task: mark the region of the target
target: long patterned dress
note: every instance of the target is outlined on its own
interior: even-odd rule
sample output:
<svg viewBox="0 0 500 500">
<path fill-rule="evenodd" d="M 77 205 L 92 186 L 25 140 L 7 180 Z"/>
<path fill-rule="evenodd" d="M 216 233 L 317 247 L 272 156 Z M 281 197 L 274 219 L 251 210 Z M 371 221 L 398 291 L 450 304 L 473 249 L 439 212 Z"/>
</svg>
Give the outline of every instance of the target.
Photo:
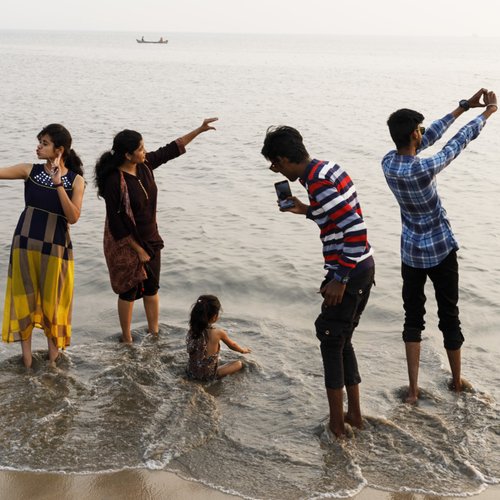
<svg viewBox="0 0 500 500">
<path fill-rule="evenodd" d="M 29 339 L 34 327 L 43 329 L 47 337 L 52 339 L 57 347 L 63 349 L 70 344 L 74 269 L 72 245 L 67 222 L 57 192 L 50 177 L 45 171 L 43 164 L 34 164 L 25 185 L 25 206 L 15 230 L 11 249 L 3 319 L 2 338 L 4 342 L 10 342 Z M 61 180 L 68 195 L 71 199 L 76 173 L 69 171 Z"/>
</svg>

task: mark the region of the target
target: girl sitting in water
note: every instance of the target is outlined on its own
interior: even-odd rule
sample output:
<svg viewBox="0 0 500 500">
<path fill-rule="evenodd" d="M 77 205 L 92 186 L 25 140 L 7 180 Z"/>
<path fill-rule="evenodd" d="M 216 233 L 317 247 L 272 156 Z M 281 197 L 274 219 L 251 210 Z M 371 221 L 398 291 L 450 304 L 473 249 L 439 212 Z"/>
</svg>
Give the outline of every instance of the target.
<svg viewBox="0 0 500 500">
<path fill-rule="evenodd" d="M 189 355 L 189 360 L 187 370 L 188 376 L 200 380 L 211 380 L 233 374 L 243 368 L 243 363 L 237 360 L 218 366 L 220 346 L 220 341 L 224 342 L 229 348 L 242 354 L 247 354 L 252 351 L 248 348 L 242 348 L 237 343 L 230 339 L 225 331 L 213 325 L 219 317 L 221 305 L 217 297 L 212 295 L 202 295 L 192 307 L 190 319 L 190 329 L 187 335 L 187 351 Z"/>
</svg>

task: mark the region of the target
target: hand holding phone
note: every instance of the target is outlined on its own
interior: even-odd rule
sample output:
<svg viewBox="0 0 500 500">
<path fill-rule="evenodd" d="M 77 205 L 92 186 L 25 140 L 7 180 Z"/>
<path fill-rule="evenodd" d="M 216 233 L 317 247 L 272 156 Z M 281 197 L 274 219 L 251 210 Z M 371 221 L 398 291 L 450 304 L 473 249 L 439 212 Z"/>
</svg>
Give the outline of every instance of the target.
<svg viewBox="0 0 500 500">
<path fill-rule="evenodd" d="M 295 205 L 294 201 L 288 198 L 292 197 L 292 194 L 288 180 L 283 180 L 285 181 L 280 181 L 275 183 L 275 188 L 278 199 L 278 202 L 280 209 L 288 209 L 294 207 Z"/>
</svg>

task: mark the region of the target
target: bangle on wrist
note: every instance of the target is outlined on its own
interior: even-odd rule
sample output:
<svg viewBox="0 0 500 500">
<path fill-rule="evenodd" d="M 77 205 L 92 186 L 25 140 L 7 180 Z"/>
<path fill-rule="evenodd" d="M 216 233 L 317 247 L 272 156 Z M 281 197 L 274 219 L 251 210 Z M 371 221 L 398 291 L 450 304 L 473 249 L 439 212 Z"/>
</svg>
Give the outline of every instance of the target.
<svg viewBox="0 0 500 500">
<path fill-rule="evenodd" d="M 58 188 L 58 187 L 62 187 L 64 186 L 62 182 L 55 184 L 53 184 L 53 187 Z"/>
<path fill-rule="evenodd" d="M 498 108 L 498 105 L 495 103 L 490 103 L 485 106 L 487 107 L 492 106 L 496 106 L 494 107 Z"/>
</svg>

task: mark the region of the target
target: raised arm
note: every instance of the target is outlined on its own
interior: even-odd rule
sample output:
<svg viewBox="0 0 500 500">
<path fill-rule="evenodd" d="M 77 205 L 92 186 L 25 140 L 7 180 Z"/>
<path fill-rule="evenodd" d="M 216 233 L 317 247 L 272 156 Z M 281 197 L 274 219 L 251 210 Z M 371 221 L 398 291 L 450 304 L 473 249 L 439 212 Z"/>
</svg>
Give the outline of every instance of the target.
<svg viewBox="0 0 500 500">
<path fill-rule="evenodd" d="M 203 122 L 201 126 L 176 140 L 157 150 L 146 154 L 146 164 L 149 168 L 154 169 L 163 164 L 185 153 L 185 146 L 200 134 L 208 130 L 214 130 L 216 129 L 209 124 L 219 119 L 217 118 L 206 118 Z"/>
<path fill-rule="evenodd" d="M 480 133 L 487 119 L 498 110 L 496 95 L 494 92 L 483 89 L 485 94 L 477 92 L 469 101 L 472 107 L 485 107 L 484 111 L 461 128 L 446 144 L 439 153 L 422 161 L 422 165 L 433 175 L 435 175 L 442 171 L 455 158 L 466 148 L 470 141 L 474 140 Z M 480 96 L 484 96 L 484 103 L 479 102 Z M 462 112 L 466 111 L 463 108 Z"/>
<path fill-rule="evenodd" d="M 471 98 L 462 100 L 458 106 L 450 113 L 443 118 L 432 123 L 423 136 L 421 145 L 417 150 L 418 153 L 435 143 L 455 120 L 459 116 L 470 108 L 486 108 L 479 116 L 481 120 L 471 120 L 470 125 L 474 122 L 482 122 L 478 130 L 471 133 L 466 142 L 476 138 L 485 122 L 498 109 L 496 96 L 494 92 L 483 89 L 479 89 Z M 456 157 L 465 146 L 454 152 L 450 155 L 449 145 L 457 138 L 455 137 L 445 145 L 447 155 L 441 155 L 440 161 L 435 173 L 439 172 L 452 160 Z M 446 156 L 446 161 L 443 157 Z"/>
<path fill-rule="evenodd" d="M 496 112 L 498 108 L 497 104 L 497 100 L 495 92 L 482 88 L 477 92 L 469 99 L 464 104 L 464 106 L 458 106 L 451 114 L 456 118 L 466 111 L 470 108 L 475 108 L 480 107 L 487 108 L 480 114 L 484 119 L 488 119 L 492 114 Z M 481 103 L 481 98 L 484 100 Z M 464 101 L 460 101 L 461 103 Z"/>
<path fill-rule="evenodd" d="M 431 146 L 438 140 L 439 140 L 453 122 L 460 116 L 470 108 L 483 107 L 487 106 L 485 100 L 488 93 L 487 89 L 481 88 L 470 98 L 466 100 L 461 100 L 459 105 L 451 112 L 441 119 L 437 120 L 430 125 L 423 136 L 422 141 L 417 150 L 418 153 Z M 483 114 L 486 114 L 485 119 L 492 113 L 486 109 Z M 483 102 L 481 102 L 481 98 L 483 98 Z"/>
<path fill-rule="evenodd" d="M 32 164 L 26 163 L 17 164 L 12 166 L 0 168 L 0 179 L 22 179 L 26 180 L 30 173 L 32 168 Z"/>
<path fill-rule="evenodd" d="M 208 118 L 204 119 L 201 126 L 188 133 L 180 138 L 180 139 L 185 147 L 188 144 L 200 134 L 209 130 L 215 130 L 215 127 L 211 126 L 210 124 L 218 120 L 218 118 L 214 117 L 212 118 Z"/>
<path fill-rule="evenodd" d="M 460 101 L 460 105 L 451 114 L 456 118 L 466 111 L 470 108 L 482 107 L 486 108 L 481 114 L 484 119 L 488 119 L 498 109 L 496 96 L 495 92 L 483 88 L 478 91 L 468 100 Z M 482 97 L 484 101 L 480 101 Z"/>
<path fill-rule="evenodd" d="M 229 338 L 227 334 L 224 330 L 220 329 L 218 333 L 219 333 L 219 339 L 223 342 L 232 350 L 238 352 L 242 354 L 247 354 L 251 352 L 251 349 L 244 347 L 239 346 L 236 342 Z"/>
<path fill-rule="evenodd" d="M 465 112 L 470 108 L 485 107 L 486 104 L 483 102 L 481 102 L 481 98 L 489 92 L 486 89 L 482 88 L 476 92 L 471 98 L 466 100 L 460 101 L 460 105 L 454 110 L 451 113 L 455 119 Z"/>
</svg>

